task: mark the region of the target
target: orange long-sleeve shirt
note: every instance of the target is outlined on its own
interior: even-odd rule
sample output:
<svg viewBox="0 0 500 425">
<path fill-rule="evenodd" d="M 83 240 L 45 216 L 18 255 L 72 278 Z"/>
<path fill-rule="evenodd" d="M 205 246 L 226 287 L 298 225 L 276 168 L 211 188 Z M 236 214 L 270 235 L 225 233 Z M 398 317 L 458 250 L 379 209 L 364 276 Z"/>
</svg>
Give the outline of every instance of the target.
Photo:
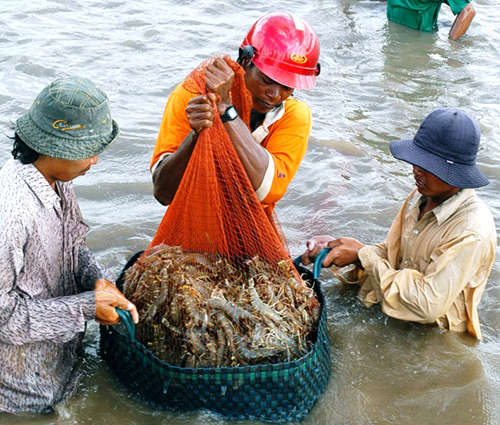
<svg viewBox="0 0 500 425">
<path fill-rule="evenodd" d="M 283 104 L 284 111 L 271 111 L 268 115 L 278 112 L 278 116 L 283 115 L 270 125 L 257 128 L 253 134 L 255 139 L 266 149 L 270 156 L 269 166 L 260 188 L 257 189 L 257 194 L 264 207 L 273 207 L 284 195 L 306 152 L 308 139 L 312 125 L 312 118 L 309 108 L 305 103 L 294 98 L 289 98 Z M 161 124 L 151 163 L 152 172 L 157 163 L 167 154 L 175 152 L 191 130 L 185 110 L 190 99 L 197 96 L 184 88 L 181 83 L 173 90 L 167 102 Z M 264 136 L 263 140 L 259 140 Z"/>
</svg>

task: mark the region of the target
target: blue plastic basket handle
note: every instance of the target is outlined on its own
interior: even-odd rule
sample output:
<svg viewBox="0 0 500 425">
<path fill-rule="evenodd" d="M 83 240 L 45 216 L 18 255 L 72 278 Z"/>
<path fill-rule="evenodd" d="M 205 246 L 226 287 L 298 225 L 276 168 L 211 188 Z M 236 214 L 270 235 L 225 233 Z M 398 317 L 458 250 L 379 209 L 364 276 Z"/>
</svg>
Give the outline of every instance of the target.
<svg viewBox="0 0 500 425">
<path fill-rule="evenodd" d="M 331 248 L 324 248 L 318 255 L 315 259 L 314 263 L 313 272 L 313 278 L 316 279 L 318 278 L 321 272 L 322 263 L 327 254 L 331 251 Z M 300 265 L 301 261 L 301 256 L 299 256 L 292 262 L 296 265 Z"/>
<path fill-rule="evenodd" d="M 116 308 L 116 311 L 119 315 L 129 333 L 130 340 L 133 341 L 135 340 L 135 325 L 132 319 L 131 315 L 129 311 L 118 308 Z"/>
</svg>

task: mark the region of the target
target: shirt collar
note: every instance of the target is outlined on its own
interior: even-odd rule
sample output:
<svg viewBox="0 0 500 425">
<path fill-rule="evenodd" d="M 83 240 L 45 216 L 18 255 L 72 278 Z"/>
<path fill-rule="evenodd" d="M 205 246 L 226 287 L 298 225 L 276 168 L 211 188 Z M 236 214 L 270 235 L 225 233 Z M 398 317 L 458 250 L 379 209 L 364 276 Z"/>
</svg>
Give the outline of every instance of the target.
<svg viewBox="0 0 500 425">
<path fill-rule="evenodd" d="M 282 118 L 285 112 L 285 105 L 286 99 L 278 106 L 274 107 L 271 111 L 267 112 L 264 120 L 262 124 L 257 128 L 253 131 L 252 135 L 254 139 L 257 143 L 261 143 L 265 139 L 269 132 L 269 126 L 270 126 L 277 121 Z"/>
<path fill-rule="evenodd" d="M 461 204 L 471 197 L 476 195 L 474 189 L 465 188 L 467 189 L 461 189 L 441 204 L 435 208 L 431 211 L 435 216 L 438 224 L 440 224 L 448 219 L 458 208 Z M 410 204 L 409 209 L 412 210 L 420 206 L 426 199 L 426 197 L 422 195 L 414 188 L 414 193 L 412 198 L 409 203 Z"/>
<path fill-rule="evenodd" d="M 60 198 L 50 185 L 41 172 L 32 164 L 23 164 L 19 161 L 14 161 L 14 169 L 26 183 L 44 206 L 46 208 L 50 208 L 62 199 Z"/>
</svg>

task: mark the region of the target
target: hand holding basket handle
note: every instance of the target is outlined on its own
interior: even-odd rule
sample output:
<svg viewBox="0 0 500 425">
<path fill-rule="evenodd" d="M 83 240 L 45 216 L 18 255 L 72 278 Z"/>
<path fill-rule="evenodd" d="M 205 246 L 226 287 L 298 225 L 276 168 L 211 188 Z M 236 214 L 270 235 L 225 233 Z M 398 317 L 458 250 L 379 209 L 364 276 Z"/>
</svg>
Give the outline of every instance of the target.
<svg viewBox="0 0 500 425">
<path fill-rule="evenodd" d="M 317 279 L 321 273 L 322 264 L 324 259 L 328 254 L 331 250 L 331 248 L 323 248 L 325 249 L 321 250 L 314 260 L 313 275 L 313 279 Z M 302 256 L 299 256 L 293 261 L 295 265 L 300 265 L 300 264 L 302 260 Z"/>
<path fill-rule="evenodd" d="M 97 322 L 103 325 L 112 325 L 118 323 L 119 316 L 116 310 L 119 308 L 123 310 L 129 311 L 133 322 L 138 323 L 138 313 L 136 308 L 116 287 L 113 283 L 105 279 L 98 279 L 95 284 L 95 289 L 94 289 L 96 304 L 96 313 L 95 318 Z"/>
<path fill-rule="evenodd" d="M 121 308 L 116 308 L 116 311 L 120 318 L 123 323 L 127 329 L 129 336 L 130 340 L 133 341 L 135 340 L 135 325 L 131 315 L 129 311 L 120 309 Z"/>
</svg>

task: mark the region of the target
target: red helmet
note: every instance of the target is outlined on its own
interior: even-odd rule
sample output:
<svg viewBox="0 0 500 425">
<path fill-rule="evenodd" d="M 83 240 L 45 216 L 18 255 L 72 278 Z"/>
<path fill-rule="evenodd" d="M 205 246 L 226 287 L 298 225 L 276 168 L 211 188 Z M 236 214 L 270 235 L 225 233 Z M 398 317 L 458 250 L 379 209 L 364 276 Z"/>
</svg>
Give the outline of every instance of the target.
<svg viewBox="0 0 500 425">
<path fill-rule="evenodd" d="M 319 41 L 317 35 L 312 26 L 302 19 L 287 12 L 273 12 L 262 17 L 252 26 L 241 45 L 244 53 L 260 70 L 270 78 L 285 86 L 297 89 L 309 89 L 314 87 L 316 83 L 316 77 L 321 70 L 318 61 L 320 50 Z"/>
</svg>

